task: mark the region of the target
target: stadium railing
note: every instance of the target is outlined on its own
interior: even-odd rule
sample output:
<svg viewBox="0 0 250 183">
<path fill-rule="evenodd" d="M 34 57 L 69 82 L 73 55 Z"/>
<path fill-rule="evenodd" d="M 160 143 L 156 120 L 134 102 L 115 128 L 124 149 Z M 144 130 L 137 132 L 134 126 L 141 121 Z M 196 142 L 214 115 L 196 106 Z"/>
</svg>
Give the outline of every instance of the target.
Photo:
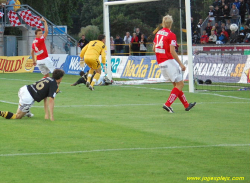
<svg viewBox="0 0 250 183">
<path fill-rule="evenodd" d="M 77 45 L 78 41 L 68 34 L 62 29 L 58 26 L 53 23 L 30 6 L 28 5 L 13 5 L 16 6 L 20 6 L 20 9 L 16 10 L 18 11 L 16 12 L 24 10 L 29 10 L 31 11 L 33 15 L 37 16 L 44 17 L 48 24 L 49 29 L 51 29 L 51 40 L 52 48 L 54 44 L 55 46 L 55 42 L 54 38 L 56 37 L 62 40 L 64 43 L 65 44 L 70 41 L 72 47 L 75 47 L 76 51 L 75 51 L 78 56 L 78 49 Z M 0 18 L 0 28 L 3 29 L 2 31 L 4 32 L 4 28 L 7 27 L 12 27 L 12 26 L 9 21 L 8 16 L 8 12 L 7 7 L 12 7 L 8 5 L 5 5 L 0 7 L 0 12 L 1 10 L 4 14 L 4 18 Z M 17 12 L 17 16 L 18 16 L 21 23 L 21 26 L 18 27 L 24 27 L 28 29 L 29 27 L 22 19 Z M 70 40 L 68 39 L 69 37 L 70 39 Z M 1 29 L 0 31 L 1 33 Z"/>
</svg>

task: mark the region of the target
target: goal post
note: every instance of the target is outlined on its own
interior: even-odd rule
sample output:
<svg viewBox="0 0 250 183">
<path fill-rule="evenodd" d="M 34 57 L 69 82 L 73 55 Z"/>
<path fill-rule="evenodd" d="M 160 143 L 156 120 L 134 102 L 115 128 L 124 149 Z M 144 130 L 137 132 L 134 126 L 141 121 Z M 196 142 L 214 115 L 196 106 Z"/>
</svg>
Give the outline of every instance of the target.
<svg viewBox="0 0 250 183">
<path fill-rule="evenodd" d="M 115 1 L 109 2 L 106 0 L 103 1 L 104 17 L 104 32 L 106 37 L 107 55 L 107 76 L 110 80 L 112 79 L 111 62 L 110 42 L 110 32 L 109 13 L 109 6 L 116 5 L 132 4 L 139 3 L 150 2 L 157 1 L 161 1 L 159 0 L 131 0 Z M 192 45 L 191 25 L 191 17 L 190 0 L 185 0 L 186 17 L 187 31 L 187 40 L 188 56 L 188 60 L 189 80 L 189 92 L 194 92 L 193 73 L 193 64 Z"/>
</svg>

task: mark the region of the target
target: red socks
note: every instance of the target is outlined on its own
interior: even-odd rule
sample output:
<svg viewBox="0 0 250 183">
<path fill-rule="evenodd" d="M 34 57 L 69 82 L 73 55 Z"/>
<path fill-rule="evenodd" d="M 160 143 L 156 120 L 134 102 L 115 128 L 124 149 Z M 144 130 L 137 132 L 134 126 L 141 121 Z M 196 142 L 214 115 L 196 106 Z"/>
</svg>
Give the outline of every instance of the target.
<svg viewBox="0 0 250 183">
<path fill-rule="evenodd" d="M 190 105 L 189 104 L 186 99 L 185 95 L 181 90 L 179 93 L 178 99 L 179 97 L 180 102 L 181 101 L 185 108 L 186 108 Z"/>
<path fill-rule="evenodd" d="M 189 105 L 187 101 L 184 93 L 177 88 L 175 86 L 172 90 L 170 95 L 166 103 L 164 104 L 169 107 L 172 105 L 172 104 L 176 99 L 178 97 L 186 109 Z"/>
<path fill-rule="evenodd" d="M 169 107 L 172 105 L 172 104 L 176 99 L 179 95 L 180 90 L 178 88 L 174 87 L 171 92 L 169 97 L 166 103 L 164 104 Z"/>
</svg>

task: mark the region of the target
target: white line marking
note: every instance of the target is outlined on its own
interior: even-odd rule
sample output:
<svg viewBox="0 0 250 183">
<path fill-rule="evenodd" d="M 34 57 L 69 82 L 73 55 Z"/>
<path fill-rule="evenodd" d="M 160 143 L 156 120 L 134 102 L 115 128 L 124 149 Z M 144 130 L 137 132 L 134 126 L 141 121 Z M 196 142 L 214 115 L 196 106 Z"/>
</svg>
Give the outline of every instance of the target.
<svg viewBox="0 0 250 183">
<path fill-rule="evenodd" d="M 9 154 L 0 154 L 0 157 L 21 156 L 28 156 L 41 155 L 45 155 L 64 154 L 77 154 L 88 153 L 99 152 L 103 152 L 122 151 L 126 151 L 145 150 L 153 150 L 174 149 L 178 149 L 197 148 L 202 148 L 221 147 L 239 147 L 250 146 L 250 144 L 219 144 L 217 145 L 209 145 L 191 146 L 180 146 L 160 147 L 142 148 L 130 148 L 112 149 L 100 149 L 94 150 L 76 151 L 60 152 L 56 152 L 38 153 L 27 153 Z"/>
<path fill-rule="evenodd" d="M 100 105 L 96 104 L 98 105 L 68 105 L 56 106 L 54 107 L 60 108 L 77 107 L 115 107 L 132 106 L 150 106 L 159 105 L 163 105 L 163 103 L 153 103 L 149 104 L 122 104 Z M 249 102 L 197 102 L 197 104 L 227 104 L 225 103 L 230 104 L 249 104 Z M 18 103 L 11 102 L 0 100 L 0 102 L 10 104 L 18 105 Z M 34 107 L 39 108 L 43 108 L 43 106 L 31 106 Z M 181 103 L 173 103 L 173 105 L 181 105 Z"/>
<path fill-rule="evenodd" d="M 224 95 L 213 93 L 212 92 L 208 93 L 207 93 L 198 92 L 193 94 L 204 94 L 218 96 L 220 97 L 231 98 L 245 100 L 249 100 L 250 102 L 250 99 L 248 98 L 243 98 L 232 96 Z M 157 90 L 166 91 L 170 91 L 172 90 L 157 88 L 142 87 L 135 87 L 133 88 L 146 89 Z M 120 86 L 123 87 L 134 87 L 132 86 Z M 187 91 L 182 91 L 185 92 L 189 92 Z M 240 92 L 239 90 L 238 92 Z"/>
<path fill-rule="evenodd" d="M 244 98 L 232 96 L 223 95 L 219 94 L 211 93 L 198 93 L 200 94 L 204 94 L 217 96 L 227 98 L 231 98 L 245 100 L 249 100 L 250 102 L 250 99 L 248 98 Z"/>
<path fill-rule="evenodd" d="M 33 83 L 39 80 L 28 80 L 16 79 L 2 78 L 0 78 L 0 79 L 7 80 L 19 81 L 23 81 Z M 61 82 L 61 84 L 73 84 L 71 83 Z M 42 79 L 42 78 L 41 77 L 41 79 Z"/>
</svg>

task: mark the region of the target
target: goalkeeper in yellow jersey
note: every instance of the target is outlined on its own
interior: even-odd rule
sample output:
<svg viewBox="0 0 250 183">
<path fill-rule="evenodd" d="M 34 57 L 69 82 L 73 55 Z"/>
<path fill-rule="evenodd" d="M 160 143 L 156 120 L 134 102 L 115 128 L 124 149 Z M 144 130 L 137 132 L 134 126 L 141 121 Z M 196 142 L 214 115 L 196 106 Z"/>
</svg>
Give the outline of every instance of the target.
<svg viewBox="0 0 250 183">
<path fill-rule="evenodd" d="M 106 47 L 104 43 L 105 43 L 105 35 L 99 35 L 98 38 L 98 40 L 90 41 L 82 50 L 80 54 L 81 62 L 83 62 L 83 58 L 84 58 L 84 62 L 90 67 L 89 73 L 87 77 L 86 88 L 87 86 L 90 90 L 94 90 L 94 84 L 99 80 L 101 73 L 101 64 L 99 60 L 99 56 L 101 55 L 102 59 L 103 67 L 104 65 L 104 70 L 106 70 L 105 66 L 106 60 Z M 95 74 L 91 83 L 90 82 L 93 74 L 95 70 Z"/>
</svg>

